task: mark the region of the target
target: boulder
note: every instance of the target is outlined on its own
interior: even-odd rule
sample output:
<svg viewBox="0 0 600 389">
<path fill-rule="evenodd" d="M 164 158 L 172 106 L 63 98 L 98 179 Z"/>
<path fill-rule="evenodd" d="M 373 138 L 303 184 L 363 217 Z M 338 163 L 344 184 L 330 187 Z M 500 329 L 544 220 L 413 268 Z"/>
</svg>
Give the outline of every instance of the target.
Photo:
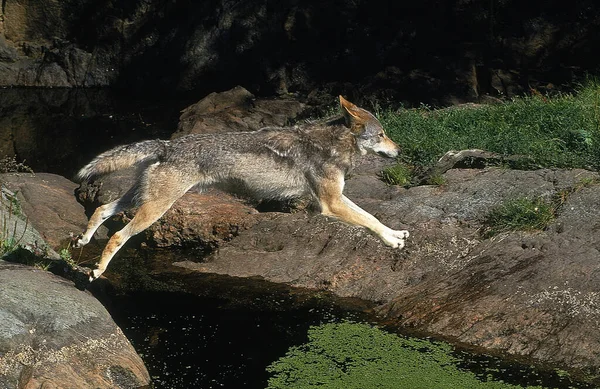
<svg viewBox="0 0 600 389">
<path fill-rule="evenodd" d="M 69 282 L 50 273 L 33 268 L 0 260 L 0 388 L 22 388 L 26 389 L 49 388 L 75 389 L 84 388 L 140 388 L 150 384 L 150 377 L 142 361 L 102 304 L 88 292 L 78 290 Z"/>
<path fill-rule="evenodd" d="M 283 99 L 258 99 L 243 87 L 238 86 L 230 90 L 219 93 L 212 93 L 182 111 L 177 131 L 173 134 L 172 138 L 190 134 L 250 131 L 254 131 L 267 126 L 284 126 L 300 114 L 306 106 L 293 98 Z"/>
<path fill-rule="evenodd" d="M 6 173 L 0 175 L 0 183 L 15 194 L 16 203 L 23 215 L 27 216 L 29 224 L 38 231 L 45 242 L 51 247 L 57 251 L 68 246 L 71 234 L 78 234 L 85 230 L 87 223 L 84 207 L 73 200 L 73 194 L 78 185 L 58 175 L 47 173 Z M 106 228 L 100 230 L 100 236 L 106 237 Z"/>
</svg>

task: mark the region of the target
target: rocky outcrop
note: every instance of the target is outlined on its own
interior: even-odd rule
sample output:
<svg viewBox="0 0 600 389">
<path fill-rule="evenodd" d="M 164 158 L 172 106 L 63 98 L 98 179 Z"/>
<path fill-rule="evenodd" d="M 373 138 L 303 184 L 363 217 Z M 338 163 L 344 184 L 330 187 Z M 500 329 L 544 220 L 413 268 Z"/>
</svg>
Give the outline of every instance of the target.
<svg viewBox="0 0 600 389">
<path fill-rule="evenodd" d="M 27 389 L 50 388 L 76 389 L 83 388 L 140 388 L 150 384 L 150 378 L 142 361 L 120 329 L 115 325 L 107 311 L 90 293 L 75 289 L 71 283 L 50 273 L 33 268 L 0 260 L 0 388 L 23 388 Z"/>
<path fill-rule="evenodd" d="M 486 2 L 421 1 L 355 1 L 351 2 L 257 1 L 232 2 L 224 0 L 209 2 L 131 0 L 125 3 L 110 1 L 7 0 L 2 2 L 0 17 L 0 86 L 33 86 L 56 87 L 111 86 L 151 90 L 211 92 L 243 84 L 263 95 L 297 92 L 317 98 L 323 93 L 365 97 L 398 101 L 440 103 L 479 98 L 487 94 L 508 96 L 535 88 L 545 90 L 572 80 L 575 76 L 597 69 L 594 53 L 598 51 L 597 29 L 600 22 L 597 1 L 585 0 L 567 8 L 560 0 L 524 2 L 514 0 Z"/>
<path fill-rule="evenodd" d="M 77 289 L 73 283 L 41 269 L 49 268 L 59 273 L 65 273 L 78 281 L 81 277 L 62 261 L 55 250 L 67 248 L 70 240 L 69 234 L 82 231 L 87 221 L 83 207 L 73 200 L 73 191 L 77 185 L 58 175 L 43 173 L 0 173 L 1 192 L 0 211 L 2 226 L 0 233 L 4 251 L 8 242 L 17 246 L 4 256 L 7 260 L 31 263 L 36 266 L 26 266 L 0 260 L 0 388 L 133 388 L 144 387 L 150 384 L 149 376 L 141 359 L 100 302 L 89 293 Z"/>
<path fill-rule="evenodd" d="M 293 212 L 255 212 L 249 203 L 218 192 L 186 194 L 156 223 L 145 232 L 145 240 L 155 247 L 199 247 L 200 261 L 175 259 L 175 265 L 197 272 L 222 274 L 239 277 L 256 277 L 300 287 L 330 291 L 339 296 L 360 298 L 375 303 L 381 316 L 400 325 L 494 351 L 551 363 L 571 371 L 580 371 L 595 377 L 600 376 L 600 336 L 595 329 L 600 318 L 599 280 L 596 268 L 600 243 L 597 232 L 600 225 L 600 217 L 594 202 L 600 194 L 600 175 L 584 170 L 519 170 L 484 167 L 486 161 L 497 161 L 498 155 L 477 150 L 448 153 L 432 171 L 426 172 L 420 181 L 425 182 L 427 174 L 442 175 L 443 185 L 423 185 L 407 188 L 387 185 L 377 177 L 389 161 L 373 156 L 365 157 L 347 179 L 345 193 L 353 201 L 394 229 L 407 229 L 412 233 L 404 250 L 391 250 L 364 229 L 297 209 Z M 546 199 L 555 203 L 555 220 L 541 232 L 506 232 L 488 239 L 482 232 L 485 218 L 491 210 L 509 200 L 522 197 Z M 130 187 L 135 171 L 114 172 L 92 183 L 85 183 L 78 191 L 79 200 L 91 211 L 98 204 L 114 200 Z M 206 103 L 200 102 L 193 107 L 223 107 L 224 119 L 209 131 L 230 130 L 228 107 L 236 104 L 219 103 L 218 95 L 213 95 Z M 168 262 L 151 270 L 178 276 Z M 482 168 L 457 168 L 467 158 Z M 215 115 L 209 108 L 193 117 L 202 122 L 202 115 Z M 238 89 L 236 96 L 249 96 L 245 91 Z M 131 214 L 123 215 L 126 222 Z"/>
</svg>

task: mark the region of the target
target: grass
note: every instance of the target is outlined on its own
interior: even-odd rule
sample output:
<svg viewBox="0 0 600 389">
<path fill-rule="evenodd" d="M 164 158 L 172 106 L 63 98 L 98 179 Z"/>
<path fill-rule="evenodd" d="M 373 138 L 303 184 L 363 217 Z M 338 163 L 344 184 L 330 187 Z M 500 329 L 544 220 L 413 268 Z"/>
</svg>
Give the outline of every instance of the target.
<svg viewBox="0 0 600 389">
<path fill-rule="evenodd" d="M 453 350 L 451 346 L 445 343 L 402 337 L 388 333 L 366 324 L 345 322 L 326 324 L 309 329 L 307 344 L 291 348 L 286 355 L 266 368 L 272 375 L 268 382 L 268 389 L 310 389 L 314 388 L 333 389 L 391 389 L 404 388 L 419 389 L 442 388 L 469 389 L 509 389 L 524 388 L 492 379 L 490 375 L 486 378 L 482 378 L 469 371 L 462 370 L 456 365 L 461 361 L 452 355 Z M 528 386 L 528 388 L 542 388 L 539 386 Z"/>
<path fill-rule="evenodd" d="M 400 163 L 384 168 L 380 173 L 382 180 L 391 185 L 407 186 L 411 184 L 411 180 L 413 171 L 407 164 Z"/>
<path fill-rule="evenodd" d="M 434 110 L 428 107 L 406 110 L 383 110 L 377 114 L 390 137 L 400 145 L 403 151 L 403 162 L 417 166 L 430 166 L 449 150 L 458 150 L 476 148 L 498 153 L 505 156 L 516 155 L 529 155 L 534 166 L 541 167 L 580 168 L 600 169 L 600 80 L 590 79 L 574 93 L 548 97 L 537 94 L 527 97 L 516 98 L 499 104 L 464 107 L 456 107 Z"/>
<path fill-rule="evenodd" d="M 1 217 L 0 224 L 0 257 L 6 254 L 14 251 L 19 248 L 28 226 L 28 218 L 25 219 L 25 226 L 23 230 L 19 235 L 18 230 L 18 222 L 17 218 L 21 215 L 21 209 L 20 204 L 15 194 L 3 189 L 0 192 L 0 200 L 3 204 L 0 204 L 0 213 Z"/>
<path fill-rule="evenodd" d="M 555 219 L 556 211 L 556 203 L 540 198 L 531 199 L 526 197 L 508 200 L 493 210 L 487 215 L 482 232 L 483 238 L 488 238 L 504 232 L 521 231 L 539 231 L 543 230 Z"/>
</svg>

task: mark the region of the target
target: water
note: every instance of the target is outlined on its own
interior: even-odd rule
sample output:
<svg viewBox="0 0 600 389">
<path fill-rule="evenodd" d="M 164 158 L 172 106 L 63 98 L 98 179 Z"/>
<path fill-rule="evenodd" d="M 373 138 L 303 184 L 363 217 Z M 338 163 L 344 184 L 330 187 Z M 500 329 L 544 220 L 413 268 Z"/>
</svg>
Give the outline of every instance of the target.
<svg viewBox="0 0 600 389">
<path fill-rule="evenodd" d="M 285 354 L 290 346 L 305 343 L 308 326 L 344 320 L 361 321 L 368 320 L 368 303 L 352 299 L 342 299 L 323 293 L 300 289 L 294 289 L 260 280 L 196 273 L 171 267 L 151 276 L 142 274 L 132 266 L 125 270 L 118 268 L 124 261 L 115 267 L 125 276 L 121 281 L 125 284 L 134 276 L 138 291 L 133 291 L 126 285 L 120 285 L 116 294 L 101 297 L 110 312 L 143 359 L 157 388 L 266 388 L 268 376 L 265 367 Z M 140 257 L 128 258 L 127 262 L 144 261 Z M 150 271 L 160 265 L 155 263 L 148 266 Z"/>
<path fill-rule="evenodd" d="M 223 300 L 216 298 L 199 298 L 193 295 L 172 293 L 151 293 L 117 298 L 114 303 L 129 313 L 117 321 L 145 362 L 156 388 L 265 388 L 268 376 L 264 368 L 283 355 L 291 345 L 304 343 L 308 326 L 336 319 L 343 315 L 331 315 L 330 309 L 306 306 L 293 308 L 285 311 L 274 311 L 239 307 L 231 308 L 223 306 Z"/>
<path fill-rule="evenodd" d="M 167 99 L 152 101 L 127 96 L 105 89 L 0 89 L 0 157 L 16 157 L 18 162 L 23 162 L 37 172 L 48 172 L 62 175 L 68 178 L 72 177 L 77 170 L 98 154 L 114 146 L 146 139 L 167 138 L 174 132 L 177 126 L 180 110 L 194 102 L 189 100 Z"/>
<path fill-rule="evenodd" d="M 362 301 L 337 298 L 327 293 L 291 288 L 255 279 L 243 279 L 224 276 L 169 271 L 149 277 L 160 284 L 160 288 L 170 289 L 168 285 L 185 285 L 184 290 L 170 291 L 138 291 L 113 296 L 106 306 L 143 359 L 149 371 L 156 389 L 199 388 L 266 388 L 269 376 L 265 368 L 284 355 L 290 347 L 306 343 L 308 326 L 345 321 L 377 323 L 377 318 L 369 313 L 370 304 Z M 550 370 L 542 371 L 530 366 L 494 356 L 477 354 L 458 349 L 452 355 L 460 359 L 459 368 L 475 373 L 481 380 L 492 379 L 514 385 L 530 386 L 539 385 L 545 388 L 568 389 L 591 389 L 597 386 L 576 382 L 560 372 Z M 387 329 L 402 337 L 406 336 L 393 327 Z"/>
</svg>

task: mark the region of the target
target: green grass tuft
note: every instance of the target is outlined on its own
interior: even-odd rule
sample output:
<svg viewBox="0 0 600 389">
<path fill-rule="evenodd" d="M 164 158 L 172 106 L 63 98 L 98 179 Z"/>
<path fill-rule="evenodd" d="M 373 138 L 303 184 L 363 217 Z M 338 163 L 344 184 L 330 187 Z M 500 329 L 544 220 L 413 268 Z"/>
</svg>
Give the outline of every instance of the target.
<svg viewBox="0 0 600 389">
<path fill-rule="evenodd" d="M 436 110 L 425 107 L 417 109 L 396 111 L 388 110 L 379 112 L 379 118 L 390 137 L 400 145 L 403 151 L 404 162 L 419 166 L 433 165 L 446 151 L 477 148 L 505 155 L 527 155 L 539 167 L 574 167 L 600 169 L 600 81 L 591 79 L 574 94 L 567 94 L 551 97 L 537 95 L 519 98 L 493 105 L 454 107 Z"/>
<path fill-rule="evenodd" d="M 540 198 L 531 199 L 527 198 L 518 198 L 507 201 L 493 210 L 487 215 L 482 232 L 483 238 L 489 238 L 493 236 L 504 232 L 519 231 L 540 231 L 545 229 L 555 218 L 556 207 L 554 203 Z"/>
<path fill-rule="evenodd" d="M 381 172 L 381 177 L 383 181 L 391 185 L 408 186 L 411 184 L 413 169 L 407 165 L 402 163 L 399 163 L 392 166 L 384 168 Z"/>
</svg>

